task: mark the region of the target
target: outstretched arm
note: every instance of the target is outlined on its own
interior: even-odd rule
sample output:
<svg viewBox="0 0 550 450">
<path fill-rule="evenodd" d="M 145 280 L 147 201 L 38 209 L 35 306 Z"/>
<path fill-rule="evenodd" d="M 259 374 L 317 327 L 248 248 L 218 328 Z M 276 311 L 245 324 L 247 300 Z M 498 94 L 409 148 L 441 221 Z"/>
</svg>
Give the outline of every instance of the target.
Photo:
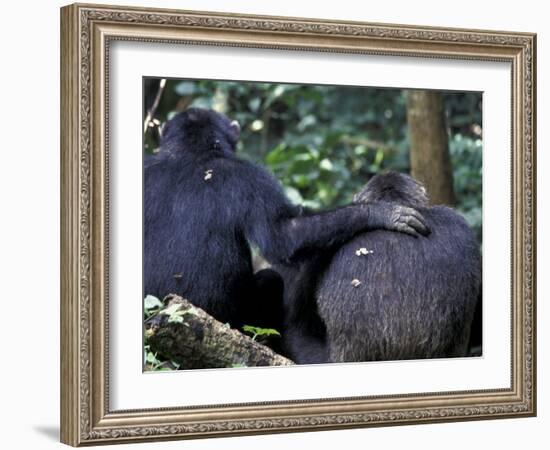
<svg viewBox="0 0 550 450">
<path fill-rule="evenodd" d="M 291 205 L 277 182 L 267 173 L 259 169 L 253 175 L 245 179 L 241 178 L 239 183 L 245 183 L 240 197 L 247 199 L 241 219 L 242 227 L 246 237 L 258 246 L 265 257 L 272 262 L 285 263 L 313 252 L 332 248 L 342 244 L 361 231 L 383 229 L 407 233 L 414 236 L 428 233 L 423 217 L 414 209 L 383 202 L 347 206 L 330 211 L 315 214 L 303 212 L 301 208 Z"/>
<path fill-rule="evenodd" d="M 270 252 L 277 261 L 289 260 L 310 252 L 333 248 L 341 245 L 350 239 L 359 232 L 378 229 L 383 229 L 406 233 L 417 238 L 421 234 L 427 234 L 427 228 L 420 213 L 414 209 L 382 202 L 378 202 L 365 205 L 352 205 L 333 210 L 315 214 L 301 215 L 290 218 L 275 220 L 272 228 L 274 247 Z"/>
</svg>

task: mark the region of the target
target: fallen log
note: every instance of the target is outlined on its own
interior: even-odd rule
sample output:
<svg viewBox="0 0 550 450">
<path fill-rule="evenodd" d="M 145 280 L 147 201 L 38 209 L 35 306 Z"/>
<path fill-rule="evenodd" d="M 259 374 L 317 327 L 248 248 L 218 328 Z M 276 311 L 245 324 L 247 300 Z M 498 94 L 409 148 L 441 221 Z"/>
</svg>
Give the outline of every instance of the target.
<svg viewBox="0 0 550 450">
<path fill-rule="evenodd" d="M 292 361 L 286 358 L 238 331 L 218 321 L 203 310 L 195 306 L 185 299 L 175 295 L 170 295 L 164 299 L 165 308 L 160 311 L 146 321 L 145 331 L 151 350 L 178 364 L 180 369 L 186 369 L 261 366 L 270 366 L 293 365 Z"/>
</svg>

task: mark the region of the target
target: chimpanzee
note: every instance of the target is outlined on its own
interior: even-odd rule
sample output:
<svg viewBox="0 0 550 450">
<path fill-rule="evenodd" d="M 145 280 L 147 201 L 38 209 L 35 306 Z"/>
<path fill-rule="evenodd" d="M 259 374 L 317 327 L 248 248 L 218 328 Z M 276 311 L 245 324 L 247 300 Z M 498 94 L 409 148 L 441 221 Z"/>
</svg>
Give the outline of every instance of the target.
<svg viewBox="0 0 550 450">
<path fill-rule="evenodd" d="M 274 263 L 288 263 L 316 251 L 340 245 L 361 231 L 383 228 L 400 231 L 415 236 L 426 231 L 423 217 L 413 208 L 385 202 L 353 205 L 317 214 L 304 214 L 302 209 L 290 203 L 276 179 L 266 170 L 235 155 L 235 148 L 239 135 L 239 126 L 224 115 L 210 110 L 191 108 L 175 116 L 164 127 L 159 154 L 146 158 L 144 174 L 144 293 L 163 297 L 170 293 L 177 293 L 222 321 L 237 327 L 245 323 L 254 325 L 248 305 L 264 301 L 259 291 L 269 284 L 269 278 L 276 279 L 272 273 L 254 275 L 251 263 L 250 243 L 256 244 L 266 259 Z"/>
<path fill-rule="evenodd" d="M 429 206 L 425 188 L 409 176 L 395 172 L 375 175 L 354 198 L 356 204 L 368 204 L 381 201 L 409 206 L 421 212 L 431 232 L 427 237 L 415 238 L 404 234 L 380 230 L 360 234 L 340 247 L 332 257 L 318 281 L 315 292 L 319 316 L 326 327 L 326 349 L 330 362 L 412 359 L 467 356 L 470 332 L 481 284 L 481 263 L 479 246 L 474 234 L 464 219 L 452 209 L 444 206 Z"/>
</svg>

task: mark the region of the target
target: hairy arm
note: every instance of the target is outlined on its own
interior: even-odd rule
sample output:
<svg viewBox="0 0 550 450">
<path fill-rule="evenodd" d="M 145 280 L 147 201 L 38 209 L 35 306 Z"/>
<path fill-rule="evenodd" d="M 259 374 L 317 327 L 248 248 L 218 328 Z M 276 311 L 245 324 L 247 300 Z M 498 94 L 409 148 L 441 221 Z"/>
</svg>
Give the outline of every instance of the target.
<svg viewBox="0 0 550 450">
<path fill-rule="evenodd" d="M 416 210 L 383 202 L 348 206 L 315 214 L 305 212 L 300 208 L 292 205 L 286 197 L 277 181 L 269 174 L 262 169 L 254 166 L 248 166 L 250 169 L 233 183 L 241 188 L 239 198 L 248 200 L 243 205 L 241 216 L 241 226 L 246 237 L 258 246 L 267 259 L 276 263 L 285 263 L 313 252 L 329 249 L 342 244 L 359 232 L 376 229 L 387 229 L 406 233 L 416 236 L 427 232 L 422 216 Z"/>
<path fill-rule="evenodd" d="M 359 232 L 378 229 L 385 229 L 402 232 L 415 236 L 426 231 L 422 216 L 413 209 L 395 206 L 385 203 L 374 203 L 367 205 L 352 205 L 315 214 L 301 215 L 281 220 L 275 221 L 273 227 L 273 237 L 278 237 L 274 257 L 279 261 L 292 259 L 313 252 L 337 247 L 349 240 Z"/>
</svg>

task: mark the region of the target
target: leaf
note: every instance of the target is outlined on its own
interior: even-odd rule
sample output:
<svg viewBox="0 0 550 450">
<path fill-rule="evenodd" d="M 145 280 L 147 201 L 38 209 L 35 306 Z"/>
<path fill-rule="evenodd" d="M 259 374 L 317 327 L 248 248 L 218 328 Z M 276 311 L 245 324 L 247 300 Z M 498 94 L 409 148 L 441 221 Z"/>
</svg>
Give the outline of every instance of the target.
<svg viewBox="0 0 550 450">
<path fill-rule="evenodd" d="M 285 143 L 281 143 L 268 153 L 265 158 L 266 165 L 275 165 L 279 164 L 288 160 L 288 154 L 286 153 L 287 147 Z"/>
<path fill-rule="evenodd" d="M 195 307 L 191 307 L 186 310 L 182 310 L 182 305 L 175 303 L 162 311 L 158 314 L 164 314 L 169 316 L 168 323 L 183 323 L 185 314 L 186 315 L 198 316 L 198 311 Z"/>
<path fill-rule="evenodd" d="M 162 302 L 156 297 L 151 295 L 147 295 L 144 300 L 144 309 L 147 311 L 154 309 L 161 308 L 164 306 Z"/>
<path fill-rule="evenodd" d="M 294 205 L 299 205 L 303 202 L 303 198 L 299 191 L 295 188 L 291 186 L 286 186 L 284 190 L 286 195 Z"/>
<path fill-rule="evenodd" d="M 175 92 L 181 96 L 188 96 L 193 94 L 196 92 L 195 83 L 187 81 L 185 81 L 178 83 L 175 87 Z"/>
<path fill-rule="evenodd" d="M 296 127 L 298 131 L 303 132 L 308 128 L 316 124 L 317 120 L 315 116 L 314 116 L 310 114 L 303 117 Z"/>
<path fill-rule="evenodd" d="M 248 101 L 248 103 L 249 109 L 253 112 L 258 112 L 259 108 L 261 104 L 261 98 L 259 97 L 255 97 Z"/>
<path fill-rule="evenodd" d="M 281 336 L 279 332 L 275 329 L 267 328 L 261 328 L 259 332 L 257 334 L 260 336 Z"/>
<path fill-rule="evenodd" d="M 210 98 L 199 97 L 199 98 L 194 99 L 191 105 L 192 107 L 208 109 L 212 109 L 213 107 L 213 100 L 214 99 Z"/>
<path fill-rule="evenodd" d="M 323 158 L 325 159 L 322 159 L 319 165 L 319 166 L 321 169 L 329 171 L 333 171 L 334 166 L 332 162 L 327 158 Z"/>
<path fill-rule="evenodd" d="M 280 336 L 280 334 L 277 330 L 270 328 L 264 328 L 256 327 L 248 325 L 245 325 L 242 327 L 243 331 L 253 334 L 255 336 L 271 336 L 273 335 Z"/>
<path fill-rule="evenodd" d="M 248 332 L 254 333 L 256 332 L 255 330 L 259 328 L 248 325 L 245 325 L 242 327 L 243 331 Z"/>
</svg>

